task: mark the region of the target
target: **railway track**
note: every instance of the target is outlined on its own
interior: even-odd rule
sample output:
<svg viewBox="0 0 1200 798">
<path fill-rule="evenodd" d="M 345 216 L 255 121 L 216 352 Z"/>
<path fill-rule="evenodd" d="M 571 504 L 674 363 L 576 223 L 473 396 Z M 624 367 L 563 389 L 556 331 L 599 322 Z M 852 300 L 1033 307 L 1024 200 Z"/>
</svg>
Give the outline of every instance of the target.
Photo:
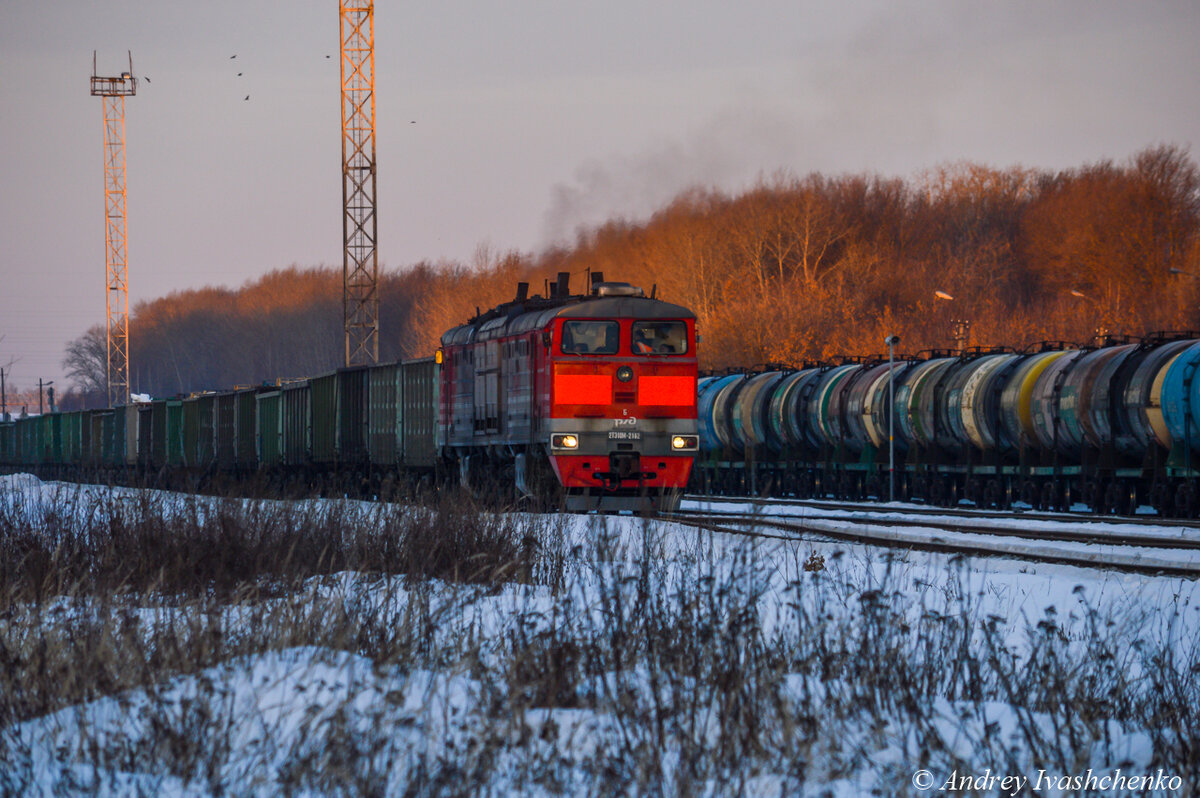
<svg viewBox="0 0 1200 798">
<path fill-rule="evenodd" d="M 1084 522 L 1117 525 L 1150 526 L 1200 530 L 1200 519 L 1168 519 L 1157 515 L 1137 516 L 1110 515 L 1087 512 L 1047 512 L 1017 509 L 1005 510 L 986 510 L 964 507 L 956 508 L 909 504 L 898 505 L 873 502 L 849 502 L 832 500 L 709 496 L 689 493 L 684 500 L 709 504 L 750 505 L 762 508 L 766 512 L 775 508 L 800 507 L 861 513 L 902 513 L 908 515 L 992 519 L 1014 519 L 1072 523 Z"/>
<path fill-rule="evenodd" d="M 1067 564 L 1085 567 L 1200 578 L 1200 524 L 1154 524 L 1095 516 L 996 513 L 901 506 L 880 507 L 824 502 L 776 500 L 754 503 L 749 512 L 744 506 L 750 501 L 693 497 L 691 506 L 665 517 L 693 526 L 733 534 L 780 539 L 810 539 L 814 537 L 896 548 Z"/>
</svg>

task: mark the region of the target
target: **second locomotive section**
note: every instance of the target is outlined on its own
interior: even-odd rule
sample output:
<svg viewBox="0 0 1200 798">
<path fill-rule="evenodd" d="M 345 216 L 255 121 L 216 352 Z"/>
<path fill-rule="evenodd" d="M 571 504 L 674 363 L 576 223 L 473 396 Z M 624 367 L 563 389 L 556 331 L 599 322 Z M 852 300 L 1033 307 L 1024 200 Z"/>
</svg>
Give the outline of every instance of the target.
<svg viewBox="0 0 1200 798">
<path fill-rule="evenodd" d="M 570 295 L 565 274 L 548 298 L 528 297 L 523 283 L 515 299 L 447 332 L 442 338 L 442 410 L 439 425 L 446 456 L 458 462 L 464 483 L 477 487 L 489 481 L 514 484 L 520 493 L 544 497 L 546 485 L 562 486 L 562 506 L 570 510 L 624 510 L 669 509 L 678 503 L 679 489 L 688 482 L 699 441 L 696 418 L 697 367 L 694 314 L 683 307 L 645 296 L 642 290 L 628 284 L 594 281 L 590 295 Z"/>
</svg>

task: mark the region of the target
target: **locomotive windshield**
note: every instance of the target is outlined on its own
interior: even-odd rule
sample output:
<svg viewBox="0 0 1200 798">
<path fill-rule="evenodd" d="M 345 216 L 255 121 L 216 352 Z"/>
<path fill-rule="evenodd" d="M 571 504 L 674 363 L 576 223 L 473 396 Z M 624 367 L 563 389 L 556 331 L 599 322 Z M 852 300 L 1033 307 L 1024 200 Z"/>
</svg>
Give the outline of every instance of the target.
<svg viewBox="0 0 1200 798">
<path fill-rule="evenodd" d="M 687 353 L 687 329 L 684 321 L 640 321 L 634 323 L 632 330 L 632 345 L 634 354 L 676 355 Z"/>
<path fill-rule="evenodd" d="M 566 321 L 563 326 L 562 349 L 563 354 L 617 354 L 619 346 L 619 324 L 615 321 L 576 321 Z"/>
</svg>

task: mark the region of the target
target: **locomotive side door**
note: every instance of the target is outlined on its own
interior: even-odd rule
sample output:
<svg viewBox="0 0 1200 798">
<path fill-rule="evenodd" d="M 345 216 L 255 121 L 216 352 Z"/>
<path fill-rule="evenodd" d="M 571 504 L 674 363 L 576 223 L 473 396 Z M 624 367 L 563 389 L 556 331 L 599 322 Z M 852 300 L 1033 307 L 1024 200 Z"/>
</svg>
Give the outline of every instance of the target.
<svg viewBox="0 0 1200 798">
<path fill-rule="evenodd" d="M 487 394 L 486 377 L 487 368 L 486 361 L 486 345 L 481 342 L 471 346 L 473 366 L 473 430 L 476 437 L 486 435 Z"/>
<path fill-rule="evenodd" d="M 499 392 L 499 342 L 494 339 L 474 344 L 474 435 L 478 437 L 497 433 L 499 428 L 500 397 Z"/>
<path fill-rule="evenodd" d="M 485 375 L 486 406 L 485 423 L 485 429 L 488 434 L 495 434 L 499 432 L 499 420 L 502 410 L 502 396 L 499 390 L 500 370 L 501 362 L 499 352 L 501 343 L 496 338 L 485 343 L 487 365 L 487 371 Z"/>
<path fill-rule="evenodd" d="M 516 354 L 513 397 L 515 405 L 510 413 L 510 417 L 514 422 L 511 438 L 514 443 L 527 444 L 531 438 L 534 410 L 535 361 L 532 343 L 532 336 L 525 336 L 514 342 Z"/>
</svg>

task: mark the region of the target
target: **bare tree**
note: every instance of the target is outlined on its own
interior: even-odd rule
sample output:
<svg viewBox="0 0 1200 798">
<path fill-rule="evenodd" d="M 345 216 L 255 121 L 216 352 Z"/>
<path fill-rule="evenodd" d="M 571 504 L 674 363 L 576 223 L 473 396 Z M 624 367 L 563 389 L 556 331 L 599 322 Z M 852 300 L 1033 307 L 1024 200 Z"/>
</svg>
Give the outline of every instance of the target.
<svg viewBox="0 0 1200 798">
<path fill-rule="evenodd" d="M 107 334 L 104 325 L 95 325 L 67 345 L 62 365 L 77 391 L 81 393 L 107 392 Z"/>
</svg>

